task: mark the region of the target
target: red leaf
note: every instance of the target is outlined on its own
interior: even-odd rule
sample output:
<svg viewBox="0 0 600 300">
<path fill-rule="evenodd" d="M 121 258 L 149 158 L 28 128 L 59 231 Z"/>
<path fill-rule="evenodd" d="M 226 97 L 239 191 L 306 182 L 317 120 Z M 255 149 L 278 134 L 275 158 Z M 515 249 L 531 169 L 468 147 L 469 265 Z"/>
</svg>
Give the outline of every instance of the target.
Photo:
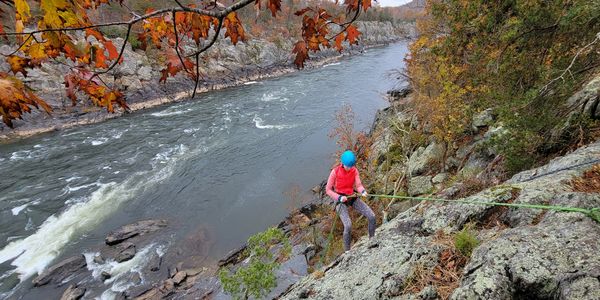
<svg viewBox="0 0 600 300">
<path fill-rule="evenodd" d="M 293 51 L 296 55 L 294 62 L 297 67 L 301 69 L 304 68 L 304 64 L 305 60 L 309 58 L 308 54 L 308 50 L 304 41 L 298 41 L 295 45 Z"/>
<path fill-rule="evenodd" d="M 276 13 L 277 11 L 281 11 L 281 0 L 268 0 L 268 7 L 272 14 L 272 17 L 276 17 Z"/>
<path fill-rule="evenodd" d="M 364 11 L 368 11 L 366 10 L 372 6 L 372 0 L 362 0 L 362 7 Z"/>
<path fill-rule="evenodd" d="M 340 52 L 342 52 L 343 48 L 342 43 L 345 38 L 344 35 L 344 33 L 341 33 L 337 35 L 335 39 L 335 45 L 336 49 Z"/>
<path fill-rule="evenodd" d="M 311 11 L 313 10 L 309 7 L 305 7 L 304 9 L 299 10 L 294 13 L 296 16 L 300 16 L 305 14 L 306 12 Z"/>
<path fill-rule="evenodd" d="M 96 38 L 99 42 L 101 42 L 105 41 L 105 40 L 104 36 L 100 32 L 90 28 L 86 29 L 85 28 L 86 37 L 92 36 Z"/>
<path fill-rule="evenodd" d="M 97 68 L 108 68 L 108 66 L 106 62 L 106 57 L 104 54 L 104 49 L 98 47 L 91 48 L 95 50 L 94 54 L 95 66 Z"/>
<path fill-rule="evenodd" d="M 354 25 L 349 25 L 346 30 L 346 40 L 351 44 L 358 44 L 357 37 L 361 34 Z"/>
<path fill-rule="evenodd" d="M 107 50 L 109 55 L 108 58 L 110 60 L 114 60 L 118 58 L 119 54 L 119 53 L 114 45 L 111 41 L 106 41 L 104 44 L 105 49 Z"/>
</svg>

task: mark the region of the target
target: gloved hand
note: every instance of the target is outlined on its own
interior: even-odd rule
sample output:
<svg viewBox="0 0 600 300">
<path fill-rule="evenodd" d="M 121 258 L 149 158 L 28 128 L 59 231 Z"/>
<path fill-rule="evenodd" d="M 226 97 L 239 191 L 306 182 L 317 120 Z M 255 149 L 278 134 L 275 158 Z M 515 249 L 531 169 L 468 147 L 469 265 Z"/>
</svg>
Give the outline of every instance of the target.
<svg viewBox="0 0 600 300">
<path fill-rule="evenodd" d="M 363 190 L 363 192 L 361 194 L 362 197 L 365 198 L 366 198 L 368 194 L 366 190 Z"/>
<path fill-rule="evenodd" d="M 343 203 L 347 201 L 347 197 L 345 196 L 340 196 L 339 198 L 341 203 L 342 202 Z"/>
</svg>

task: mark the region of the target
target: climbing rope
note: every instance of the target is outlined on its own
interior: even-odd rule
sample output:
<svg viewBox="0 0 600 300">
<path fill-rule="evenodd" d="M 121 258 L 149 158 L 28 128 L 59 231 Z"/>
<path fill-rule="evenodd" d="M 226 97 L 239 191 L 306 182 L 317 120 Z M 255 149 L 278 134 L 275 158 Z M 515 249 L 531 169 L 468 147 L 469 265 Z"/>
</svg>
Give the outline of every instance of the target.
<svg viewBox="0 0 600 300">
<path fill-rule="evenodd" d="M 327 245 L 324 252 L 321 256 L 319 264 L 322 266 L 324 257 L 328 254 L 331 243 L 333 238 L 333 234 L 336 224 L 338 217 L 337 219 L 337 215 L 333 217 L 334 219 L 332 227 L 329 234 L 328 239 Z"/>
<path fill-rule="evenodd" d="M 435 202 L 458 203 L 480 205 L 500 206 L 511 207 L 552 210 L 567 212 L 576 212 L 583 213 L 597 222 L 600 223 L 600 207 L 591 209 L 587 209 L 578 207 L 573 207 L 549 205 L 532 204 L 514 203 L 491 202 L 487 202 L 471 200 L 463 200 L 459 199 L 455 200 L 444 199 L 442 198 L 420 197 L 401 196 L 391 195 L 369 194 L 367 196 L 382 198 L 397 199 L 406 200 L 429 201 Z"/>
</svg>

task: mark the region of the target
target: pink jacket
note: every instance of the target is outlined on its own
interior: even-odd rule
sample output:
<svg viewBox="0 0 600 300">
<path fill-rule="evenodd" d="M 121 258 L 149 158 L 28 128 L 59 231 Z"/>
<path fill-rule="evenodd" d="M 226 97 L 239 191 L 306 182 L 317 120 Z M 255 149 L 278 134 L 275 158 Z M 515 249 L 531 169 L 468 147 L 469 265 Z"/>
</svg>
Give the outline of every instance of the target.
<svg viewBox="0 0 600 300">
<path fill-rule="evenodd" d="M 365 190 L 361 182 L 358 170 L 354 167 L 347 171 L 343 167 L 341 164 L 331 171 L 327 182 L 326 189 L 326 193 L 335 201 L 337 201 L 340 195 L 339 193 L 345 194 L 347 195 L 351 194 L 355 191 L 361 192 Z"/>
</svg>

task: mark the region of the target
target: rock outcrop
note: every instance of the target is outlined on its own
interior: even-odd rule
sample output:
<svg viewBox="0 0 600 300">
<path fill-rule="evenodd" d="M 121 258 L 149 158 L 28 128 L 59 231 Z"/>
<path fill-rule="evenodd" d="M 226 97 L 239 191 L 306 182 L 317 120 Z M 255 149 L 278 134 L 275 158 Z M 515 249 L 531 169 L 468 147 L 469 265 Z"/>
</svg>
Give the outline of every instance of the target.
<svg viewBox="0 0 600 300">
<path fill-rule="evenodd" d="M 376 230 L 377 247 L 370 248 L 367 238 L 362 238 L 349 250 L 324 269 L 324 276 L 308 276 L 287 291 L 281 299 L 437 299 L 444 290 L 431 285 L 415 290 L 413 282 L 424 272 L 434 270 L 442 264 L 445 251 L 450 247 L 442 237 L 451 236 L 470 223 L 476 225 L 476 236 L 481 242 L 474 250 L 468 262 L 459 274 L 461 278 L 451 290 L 449 296 L 454 299 L 600 299 L 600 272 L 600 224 L 582 213 L 549 211 L 519 208 L 501 208 L 483 205 L 419 203 Z M 591 208 L 600 206 L 600 194 L 574 192 L 568 182 L 588 169 L 600 158 L 600 141 L 558 158 L 544 166 L 517 174 L 503 184 L 480 192 L 465 199 L 489 202 L 534 203 Z"/>
</svg>

